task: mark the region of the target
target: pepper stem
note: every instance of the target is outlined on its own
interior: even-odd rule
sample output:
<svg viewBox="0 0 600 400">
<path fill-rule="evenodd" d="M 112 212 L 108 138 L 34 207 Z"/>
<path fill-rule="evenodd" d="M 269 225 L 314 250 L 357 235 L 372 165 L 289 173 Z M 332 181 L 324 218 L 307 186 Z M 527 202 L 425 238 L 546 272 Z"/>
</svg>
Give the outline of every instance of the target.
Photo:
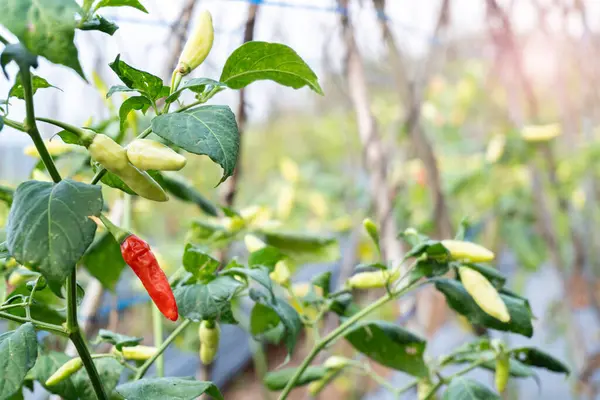
<svg viewBox="0 0 600 400">
<path fill-rule="evenodd" d="M 117 226 L 110 221 L 104 214 L 100 214 L 100 219 L 105 226 L 117 241 L 120 244 L 124 242 L 127 237 L 130 237 L 131 233 Z"/>
<path fill-rule="evenodd" d="M 85 147 L 89 147 L 93 140 L 96 134 L 90 131 L 85 130 L 64 122 L 48 118 L 38 117 L 37 116 L 36 120 L 43 122 L 59 127 L 74 134 L 78 137 L 80 144 Z"/>
</svg>

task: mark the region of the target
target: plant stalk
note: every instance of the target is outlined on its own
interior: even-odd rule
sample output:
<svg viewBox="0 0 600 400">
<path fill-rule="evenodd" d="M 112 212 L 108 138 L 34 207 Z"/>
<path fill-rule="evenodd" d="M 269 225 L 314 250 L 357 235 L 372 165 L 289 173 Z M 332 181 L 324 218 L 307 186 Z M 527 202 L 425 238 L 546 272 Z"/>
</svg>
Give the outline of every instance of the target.
<svg viewBox="0 0 600 400">
<path fill-rule="evenodd" d="M 152 364 L 166 349 L 175 338 L 191 323 L 191 320 L 186 319 L 184 322 L 179 325 L 159 347 L 156 354 L 146 361 L 139 369 L 137 374 L 135 375 L 134 380 L 138 380 L 142 378 Z"/>
<path fill-rule="evenodd" d="M 84 339 L 79 329 L 77 318 L 77 294 L 76 269 L 74 269 L 67 280 L 67 313 L 66 330 L 78 353 L 83 362 L 95 392 L 99 400 L 108 400 L 98 373 Z M 20 66 L 20 72 L 24 93 L 24 98 L 26 106 L 26 114 L 25 129 L 32 139 L 40 156 L 44 163 L 45 167 L 55 183 L 59 183 L 62 179 L 42 139 L 37 126 L 34 108 L 32 80 L 31 73 L 28 67 L 24 67 Z"/>
</svg>

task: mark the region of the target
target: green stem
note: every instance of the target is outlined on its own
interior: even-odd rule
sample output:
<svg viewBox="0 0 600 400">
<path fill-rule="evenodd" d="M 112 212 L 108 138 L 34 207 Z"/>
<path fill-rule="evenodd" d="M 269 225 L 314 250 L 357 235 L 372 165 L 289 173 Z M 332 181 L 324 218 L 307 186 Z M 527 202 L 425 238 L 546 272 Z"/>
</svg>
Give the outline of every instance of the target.
<svg viewBox="0 0 600 400">
<path fill-rule="evenodd" d="M 77 306 L 76 302 L 77 294 L 76 271 L 74 270 L 68 277 L 66 286 L 67 290 L 67 297 L 68 301 L 67 305 L 66 326 L 68 331 L 70 332 L 78 330 Z M 75 301 L 69 301 L 72 297 Z"/>
<path fill-rule="evenodd" d="M 36 120 L 50 124 L 59 127 L 76 135 L 80 141 L 80 143 L 86 147 L 90 145 L 93 140 L 95 133 L 76 127 L 67 123 L 49 118 L 37 117 Z"/>
<path fill-rule="evenodd" d="M 418 385 L 418 380 L 415 380 L 413 381 L 401 388 L 396 391 L 396 395 L 399 396 L 404 393 L 412 389 Z"/>
<path fill-rule="evenodd" d="M 61 326 L 44 322 L 13 315 L 2 311 L 0 311 L 0 318 L 17 322 L 21 323 L 25 323 L 29 322 L 33 324 L 36 328 L 50 332 L 61 336 L 68 337 L 68 334 Z"/>
<path fill-rule="evenodd" d="M 61 182 L 61 177 L 42 139 L 36 124 L 36 122 L 33 99 L 33 91 L 31 73 L 28 66 L 25 68 L 21 67 L 20 70 L 21 80 L 23 88 L 26 108 L 26 119 L 24 127 L 26 131 L 30 136 L 35 145 L 38 152 L 48 172 L 55 183 Z"/>
<path fill-rule="evenodd" d="M 369 365 L 370 364 L 366 364 L 363 368 L 363 370 L 369 377 L 380 385 L 386 388 L 388 391 L 397 396 L 399 395 L 399 389 L 398 389 L 392 385 L 384 378 L 379 375 L 373 371 Z"/>
<path fill-rule="evenodd" d="M 175 338 L 191 323 L 191 320 L 186 320 L 180 324 L 158 348 L 156 354 L 146 361 L 139 369 L 137 374 L 135 375 L 134 380 L 138 380 L 142 378 L 147 371 L 154 362 L 166 349 Z"/>
<path fill-rule="evenodd" d="M 388 293 L 355 314 L 315 344 L 312 350 L 304 360 L 293 376 L 288 382 L 280 395 L 279 400 L 285 400 L 302 374 L 317 355 L 324 348 L 331 342 L 343 334 L 350 327 L 356 322 L 394 298 L 395 297 L 400 295 L 411 287 L 407 286 L 396 293 Z"/>
<path fill-rule="evenodd" d="M 69 336 L 77 351 L 81 359 L 88 374 L 98 400 L 108 400 L 108 397 L 105 391 L 100 377 L 82 335 L 78 327 L 76 331 L 72 332 Z"/>
<path fill-rule="evenodd" d="M 156 306 L 152 303 L 152 318 L 153 326 L 154 346 L 158 348 L 162 345 L 163 335 L 163 331 L 162 316 L 160 312 Z M 161 354 L 156 360 L 156 373 L 157 377 L 164 377 L 164 358 Z"/>
<path fill-rule="evenodd" d="M 27 133 L 25 126 L 21 123 L 11 120 L 7 118 L 3 118 L 3 121 L 5 125 L 17 130 Z"/>
</svg>

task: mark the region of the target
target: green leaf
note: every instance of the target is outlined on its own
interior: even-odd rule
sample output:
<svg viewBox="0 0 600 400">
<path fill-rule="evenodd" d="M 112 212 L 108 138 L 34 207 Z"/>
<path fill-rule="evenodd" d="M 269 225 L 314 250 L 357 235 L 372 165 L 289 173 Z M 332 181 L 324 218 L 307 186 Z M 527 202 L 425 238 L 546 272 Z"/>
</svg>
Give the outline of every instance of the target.
<svg viewBox="0 0 600 400">
<path fill-rule="evenodd" d="M 45 88 L 58 88 L 54 86 L 47 82 L 47 80 L 41 77 L 32 74 L 32 83 L 33 95 L 37 92 L 38 89 Z M 24 90 L 22 85 L 21 78 L 20 74 L 18 74 L 15 83 L 10 90 L 8 97 L 15 97 L 24 100 Z"/>
<path fill-rule="evenodd" d="M 569 367 L 559 360 L 547 353 L 534 347 L 523 347 L 510 351 L 513 353 L 517 360 L 524 364 L 535 367 L 540 367 L 555 372 L 569 375 L 570 371 Z"/>
<path fill-rule="evenodd" d="M 206 284 L 202 283 L 177 287 L 174 292 L 180 314 L 184 317 L 196 321 L 207 319 L 210 320 L 219 320 L 223 323 L 228 323 L 233 324 L 237 323 L 231 312 L 231 300 L 238 289 L 242 284 L 230 276 L 220 276 Z"/>
<path fill-rule="evenodd" d="M 284 253 L 298 263 L 311 262 L 331 262 L 340 259 L 340 252 L 338 243 L 336 239 L 332 237 L 315 236 L 311 235 L 276 231 L 266 231 L 262 230 L 266 244 L 279 248 Z"/>
<path fill-rule="evenodd" d="M 317 93 L 322 95 L 323 91 L 319 85 L 317 76 L 295 51 L 289 47 L 282 44 L 255 41 L 245 43 L 233 52 L 226 62 L 219 80 L 232 89 L 240 89 L 258 80 L 271 80 L 283 85 L 297 89 L 307 85 Z"/>
<path fill-rule="evenodd" d="M 26 181 L 17 188 L 8 219 L 7 230 L 7 238 L 8 248 L 12 256 L 22 265 L 30 267 L 42 273 L 53 291 L 58 295 L 66 279 L 93 240 L 97 226 L 89 217 L 100 215 L 103 205 L 102 195 L 100 186 L 81 183 L 67 179 L 55 184 L 47 182 Z"/>
<path fill-rule="evenodd" d="M 14 190 L 10 188 L 0 185 L 0 200 L 10 206 L 12 204 L 14 195 Z"/>
<path fill-rule="evenodd" d="M 248 268 L 238 267 L 228 268 L 222 273 L 227 274 L 241 275 L 248 279 L 252 279 L 267 289 L 272 296 L 273 292 L 272 284 L 271 280 L 269 276 L 270 271 L 267 267 L 263 266 L 257 266 L 252 268 Z"/>
<path fill-rule="evenodd" d="M 2 116 L 0 116 L 0 130 L 1 132 L 4 126 L 4 120 Z M 0 108 L 0 112 L 4 112 L 4 111 L 1 106 Z"/>
<path fill-rule="evenodd" d="M 388 322 L 382 321 L 365 321 L 360 323 L 344 336 L 352 345 L 357 350 L 383 365 L 397 370 L 402 371 L 414 376 L 421 377 L 427 376 L 428 370 L 423 358 L 423 354 L 426 346 L 426 340 L 398 326 Z"/>
<path fill-rule="evenodd" d="M 87 371 L 83 368 L 75 374 L 59 383 L 52 386 L 46 386 L 45 383 L 50 376 L 61 366 L 71 358 L 65 354 L 60 352 L 49 351 L 39 356 L 37 362 L 31 372 L 32 379 L 39 381 L 45 389 L 66 399 L 91 400 L 97 400 L 92 384 L 88 376 Z M 102 358 L 102 359 L 93 360 L 105 390 L 110 396 L 118 383 L 121 374 L 124 368 L 118 361 L 113 358 Z"/>
<path fill-rule="evenodd" d="M 145 7 L 137 0 L 101 0 L 95 7 L 96 11 L 97 10 L 103 7 L 115 7 L 126 6 L 134 8 L 139 10 L 145 13 L 149 13 L 148 12 Z"/>
<path fill-rule="evenodd" d="M 110 98 L 113 94 L 123 92 L 128 93 L 133 92 L 137 92 L 137 90 L 136 89 L 132 89 L 126 86 L 122 85 L 115 85 L 110 87 L 106 95 L 106 98 Z"/>
<path fill-rule="evenodd" d="M 142 342 L 143 338 L 139 337 L 134 337 L 121 334 L 110 331 L 103 329 L 99 329 L 98 336 L 95 342 L 97 343 L 104 342 L 110 343 L 114 345 L 117 350 L 121 351 L 123 347 L 130 347 L 139 345 Z"/>
<path fill-rule="evenodd" d="M 72 144 L 80 145 L 80 140 L 78 136 L 74 133 L 70 131 L 65 130 L 61 130 L 57 134 L 65 143 Z"/>
<path fill-rule="evenodd" d="M 332 273 L 328 271 L 329 272 L 324 272 L 318 275 L 310 281 L 312 282 L 314 286 L 320 287 L 323 291 L 323 296 L 328 296 L 330 291 L 331 285 L 331 279 Z"/>
<path fill-rule="evenodd" d="M 435 283 L 436 288 L 442 292 L 446 298 L 448 305 L 458 313 L 465 316 L 472 324 L 479 325 L 502 331 L 508 331 L 520 334 L 530 338 L 533 334 L 533 327 L 531 322 L 532 316 L 527 301 L 500 293 L 500 296 L 506 305 L 508 309 L 511 319 L 508 323 L 504 323 L 490 316 L 479 307 L 468 293 L 459 281 L 442 278 L 436 278 Z"/>
<path fill-rule="evenodd" d="M 165 101 L 171 103 L 178 99 L 181 93 L 186 89 L 190 90 L 195 93 L 202 93 L 206 91 L 210 91 L 216 87 L 225 87 L 225 84 L 208 78 L 195 78 L 185 82 L 174 92 L 167 97 Z"/>
<path fill-rule="evenodd" d="M 128 400 L 161 400 L 165 399 L 178 400 L 193 400 L 205 393 L 217 400 L 223 400 L 223 396 L 215 385 L 211 382 L 197 381 L 192 378 L 182 378 L 169 377 L 163 378 L 144 379 L 119 385 L 116 390 L 120 394 Z"/>
<path fill-rule="evenodd" d="M 415 266 L 410 272 L 410 281 L 415 281 L 422 278 L 427 277 L 432 277 L 444 275 L 449 271 L 449 265 L 446 261 L 441 262 L 435 259 L 425 258 L 426 259 L 419 260 Z"/>
<path fill-rule="evenodd" d="M 4 333 L 0 335 L 0 377 L 0 399 L 8 398 L 19 391 L 29 370 L 34 366 L 37 358 L 37 336 L 33 324 L 29 323 L 25 323 L 15 330 Z"/>
<path fill-rule="evenodd" d="M 500 400 L 500 397 L 494 392 L 486 386 L 470 378 L 460 376 L 453 379 L 445 392 L 443 396 L 443 400 Z"/>
<path fill-rule="evenodd" d="M 165 190 L 176 198 L 183 201 L 194 203 L 205 213 L 211 216 L 218 216 L 218 211 L 217 207 L 192 186 L 192 184 L 181 175 L 174 172 L 161 172 L 155 179 Z"/>
<path fill-rule="evenodd" d="M 240 140 L 235 116 L 228 106 L 207 105 L 190 109 L 180 113 L 173 113 L 157 116 L 152 121 L 152 130 L 158 135 L 181 148 L 191 153 L 208 156 L 223 168 L 223 176 L 220 183 L 233 174 L 238 156 Z"/>
<path fill-rule="evenodd" d="M 163 82 L 161 78 L 147 72 L 132 67 L 120 60 L 120 55 L 117 55 L 116 59 L 108 65 L 115 72 L 120 79 L 127 87 L 138 91 L 146 97 L 153 100 L 157 99 L 161 95 L 163 87 Z"/>
<path fill-rule="evenodd" d="M 276 247 L 271 246 L 267 246 L 263 248 L 253 252 L 249 255 L 248 264 L 250 267 L 261 266 L 261 265 L 266 267 L 272 272 L 277 263 L 287 257 Z"/>
<path fill-rule="evenodd" d="M 74 42 L 74 36 L 76 24 L 75 16 L 80 10 L 79 5 L 73 0 L 0 0 L 0 24 L 12 32 L 31 53 L 45 57 L 51 62 L 64 65 L 71 68 L 84 78 L 82 69 L 78 59 L 78 52 Z"/>
<path fill-rule="evenodd" d="M 95 15 L 93 18 L 89 19 L 82 24 L 77 27 L 81 30 L 96 30 L 107 34 L 111 36 L 120 28 L 116 24 L 110 21 L 99 15 Z"/>
<path fill-rule="evenodd" d="M 12 61 L 16 62 L 20 68 L 38 68 L 38 63 L 37 56 L 31 53 L 24 47 L 20 44 L 10 44 L 5 46 L 0 56 L 0 66 L 7 80 L 9 77 L 6 71 L 6 65 Z M 0 1 L 0 5 L 2 4 Z"/>
<path fill-rule="evenodd" d="M 145 114 L 148 109 L 152 104 L 150 100 L 143 96 L 134 96 L 125 100 L 121 105 L 119 110 L 120 128 L 120 132 L 124 131 L 125 125 L 127 121 L 127 117 L 130 112 L 134 110 L 138 110 Z"/>
<path fill-rule="evenodd" d="M 259 337 L 266 332 L 270 331 L 276 328 L 280 323 L 280 319 L 276 312 L 271 308 L 264 305 L 256 302 L 251 312 L 250 321 L 250 333 L 255 337 Z"/>
<path fill-rule="evenodd" d="M 220 264 L 218 260 L 215 259 L 201 249 L 193 245 L 188 243 L 185 248 L 183 258 L 183 265 L 186 271 L 190 272 L 195 277 L 201 281 L 212 277 L 217 270 Z"/>
<path fill-rule="evenodd" d="M 288 356 L 292 354 L 294 348 L 302 328 L 302 322 L 299 315 L 295 309 L 284 300 L 280 298 L 271 295 L 267 295 L 251 288 L 250 292 L 250 296 L 254 301 L 270 308 L 278 315 L 286 331 L 285 340 L 286 348 L 288 352 Z"/>
<path fill-rule="evenodd" d="M 264 378 L 264 383 L 271 391 L 278 391 L 283 389 L 296 372 L 297 368 L 287 368 L 267 373 Z M 295 387 L 305 385 L 311 382 L 322 379 L 327 374 L 327 369 L 320 366 L 309 366 L 304 371 L 296 383 Z"/>
<path fill-rule="evenodd" d="M 97 241 L 91 245 L 83 257 L 81 261 L 90 274 L 100 281 L 104 288 L 114 291 L 117 283 L 126 264 L 121 254 L 120 246 L 109 232 L 104 232 Z"/>
<path fill-rule="evenodd" d="M 4 242 L 0 242 L 0 259 L 2 258 L 6 258 L 10 256 L 10 254 L 8 250 L 6 241 L 2 241 Z M 2 298 L 3 300 L 3 297 Z"/>
</svg>

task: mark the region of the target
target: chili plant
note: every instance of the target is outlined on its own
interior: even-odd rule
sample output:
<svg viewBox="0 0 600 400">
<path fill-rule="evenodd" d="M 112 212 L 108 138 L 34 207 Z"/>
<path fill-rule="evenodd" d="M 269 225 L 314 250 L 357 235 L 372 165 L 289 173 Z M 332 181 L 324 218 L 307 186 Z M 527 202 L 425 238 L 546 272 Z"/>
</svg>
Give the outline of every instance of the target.
<svg viewBox="0 0 600 400">
<path fill-rule="evenodd" d="M 490 388 L 463 376 L 476 367 L 496 371 L 498 390 L 503 391 L 509 377 L 533 377 L 532 367 L 567 373 L 565 365 L 535 347 L 507 348 L 502 342 L 480 339 L 434 361 L 424 360 L 426 340 L 394 323 L 367 319 L 374 310 L 429 283 L 444 294 L 450 307 L 474 324 L 531 337 L 533 330 L 528 301 L 504 287 L 505 278 L 487 264 L 494 255 L 483 247 L 457 239 L 437 242 L 411 229 L 402 235 L 413 247 L 398 266 L 381 261 L 361 268 L 340 290 L 332 291 L 329 272 L 314 278 L 301 294 L 290 282 L 290 274 L 306 252 L 328 258 L 336 249 L 334 240 L 284 233 L 274 229 L 260 209 L 233 210 L 214 206 L 174 172 L 186 166 L 185 152 L 207 156 L 223 168 L 222 182 L 232 175 L 238 156 L 240 140 L 235 116 L 227 106 L 204 104 L 222 91 L 242 89 L 253 82 L 266 79 L 296 89 L 306 86 L 322 95 L 316 75 L 292 48 L 277 43 L 249 42 L 236 49 L 225 62 L 220 78 L 186 78 L 209 54 L 214 36 L 210 14 L 201 13 L 167 87 L 161 78 L 127 63 L 117 54 L 110 67 L 123 84 L 109 88 L 107 98 L 118 92 L 130 95 L 118 109 L 119 131 L 111 136 L 104 126 L 86 128 L 35 114 L 35 91 L 52 86 L 43 78 L 32 73 L 41 57 L 70 68 L 85 79 L 73 40 L 76 31 L 98 31 L 111 36 L 119 27 L 99 14 L 107 6 L 127 6 L 146 11 L 138 0 L 84 0 L 82 7 L 72 0 L 0 0 L 0 22 L 16 39 L 0 38 L 4 45 L 0 62 L 7 79 L 6 66 L 14 62 L 19 69 L 8 98 L 3 104 L 0 128 L 7 126 L 28 134 L 51 181 L 27 180 L 14 190 L 0 187 L 0 199 L 10 205 L 5 242 L 0 244 L 0 261 L 11 290 L 3 279 L 0 292 L 0 317 L 18 326 L 0 336 L 0 399 L 12 398 L 37 381 L 47 390 L 68 399 L 193 399 L 205 393 L 215 398 L 223 398 L 214 383 L 164 376 L 159 362 L 155 378 L 144 377 L 168 346 L 193 322 L 199 322 L 200 360 L 208 365 L 216 358 L 221 324 L 238 324 L 240 301 L 254 304 L 245 327 L 256 340 L 282 343 L 290 356 L 303 329 L 312 330 L 318 340 L 299 367 L 274 370 L 265 376 L 265 384 L 285 399 L 294 387 L 307 384 L 314 395 L 345 370 L 356 370 L 378 381 L 397 395 L 417 386 L 421 399 L 432 398 L 446 384 L 445 398 L 464 398 L 467 391 L 480 400 L 499 397 Z M 78 324 L 78 300 L 82 294 L 77 282 L 78 264 L 91 271 L 98 253 L 114 251 L 111 262 L 126 262 L 139 278 L 159 311 L 168 319 L 180 322 L 163 341 L 160 314 L 154 313 L 157 347 L 141 346 L 141 339 L 100 329 L 95 343 L 104 342 L 114 345 L 108 353 L 94 353 Z M 207 216 L 192 223 L 180 269 L 167 278 L 147 242 L 111 221 L 104 212 L 112 206 L 104 201 L 101 184 L 122 192 L 124 197 L 137 196 L 163 203 L 170 196 L 198 204 Z M 359 352 L 385 366 L 414 376 L 414 381 L 406 388 L 395 388 L 358 360 L 333 355 L 320 366 L 310 364 L 321 351 L 344 338 Z M 85 163 L 71 177 L 63 177 L 54 160 L 65 155 L 65 147 L 43 141 L 38 127 L 41 123 L 59 126 L 62 140 L 86 153 Z M 234 259 L 222 263 L 210 255 L 213 251 L 243 239 L 249 251 L 247 264 Z M 71 340 L 79 355 L 75 358 L 47 349 L 36 332 L 43 331 Z M 127 117 L 133 110 L 152 114 L 151 124 L 132 139 L 127 136 Z M 353 299 L 358 290 L 384 288 L 384 295 L 362 309 Z M 23 123 L 8 117 L 10 97 L 24 100 L 26 117 Z M 340 316 L 339 326 L 329 332 L 321 332 L 321 322 L 329 312 Z M 377 226 L 368 221 L 365 228 L 378 247 Z M 467 364 L 463 369 L 448 376 L 443 369 L 455 364 Z M 186 91 L 194 94 L 195 100 L 186 104 L 180 96 Z M 104 226 L 107 232 L 97 234 L 97 226 Z M 55 305 L 63 299 L 66 311 Z"/>
</svg>

